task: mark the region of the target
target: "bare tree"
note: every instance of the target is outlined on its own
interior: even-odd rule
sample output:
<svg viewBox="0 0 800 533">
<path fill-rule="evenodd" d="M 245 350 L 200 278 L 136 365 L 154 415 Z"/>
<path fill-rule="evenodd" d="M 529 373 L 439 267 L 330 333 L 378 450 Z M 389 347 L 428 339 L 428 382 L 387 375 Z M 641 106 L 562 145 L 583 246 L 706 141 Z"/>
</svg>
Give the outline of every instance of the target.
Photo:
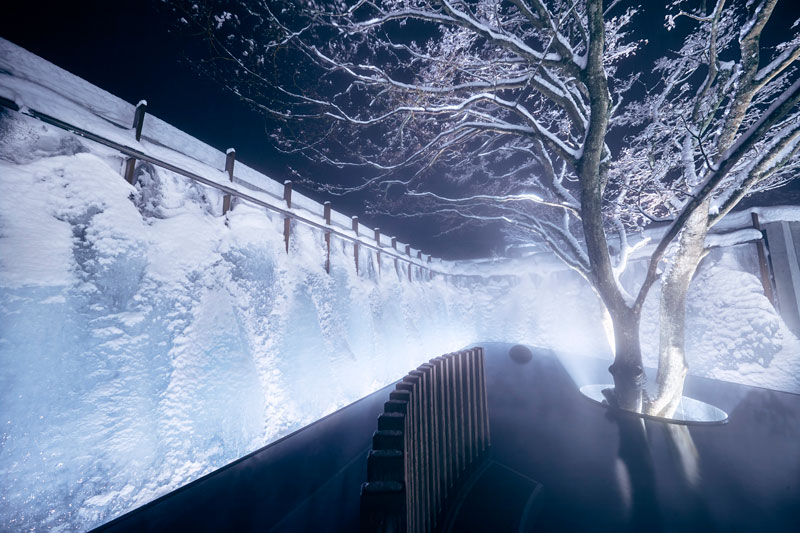
<svg viewBox="0 0 800 533">
<path fill-rule="evenodd" d="M 742 122 L 745 132 L 734 131 L 731 147 L 711 152 L 707 171 L 697 175 L 688 194 L 664 212 L 674 220 L 652 257 L 646 279 L 637 294 L 629 294 L 618 280 L 631 251 L 627 232 L 650 220 L 652 212 L 630 210 L 631 192 L 642 184 L 613 164 L 621 157 L 606 143 L 610 127 L 645 123 L 621 113 L 621 105 L 637 77 L 617 75 L 620 65 L 641 46 L 628 27 L 637 10 L 624 10 L 614 1 L 604 9 L 602 0 L 518 0 L 502 1 L 400 0 L 374 2 L 362 0 L 352 4 L 286 3 L 239 4 L 190 2 L 176 8 L 187 27 L 203 32 L 216 60 L 204 65 L 233 92 L 284 123 L 272 136 L 285 150 L 341 167 L 358 169 L 365 181 L 343 187 L 346 191 L 374 188 L 385 193 L 400 189 L 406 201 L 413 198 L 440 215 L 481 222 L 500 219 L 517 234 L 543 243 L 587 280 L 602 301 L 614 324 L 615 359 L 610 368 L 616 387 L 608 392 L 609 400 L 627 409 L 642 409 L 644 379 L 638 326 L 645 295 L 658 277 L 658 266 L 670 242 L 699 216 L 717 186 L 740 168 L 739 162 L 777 129 L 800 98 L 797 82 L 773 94 L 773 103 L 751 123 Z M 673 174 L 666 170 L 662 181 L 670 188 Z M 616 246 L 610 248 L 606 232 L 616 235 Z"/>
<path fill-rule="evenodd" d="M 666 19 L 671 27 L 685 19 L 696 26 L 687 36 L 681 49 L 659 60 L 655 66 L 663 77 L 647 96 L 629 107 L 626 119 L 645 125 L 640 133 L 628 141 L 629 151 L 615 163 L 618 172 L 634 178 L 627 184 L 637 200 L 633 205 L 650 219 L 672 220 L 681 213 L 688 213 L 662 278 L 660 301 L 660 337 L 658 391 L 647 407 L 651 414 L 670 416 L 680 401 L 688 368 L 685 357 L 685 313 L 688 288 L 699 263 L 709 250 L 706 238 L 709 229 L 751 192 L 778 186 L 793 178 L 800 163 L 796 156 L 800 143 L 800 112 L 795 106 L 769 127 L 756 128 L 767 107 L 782 105 L 782 95 L 788 95 L 799 77 L 792 66 L 800 56 L 800 35 L 777 46 L 764 62 L 760 37 L 775 8 L 777 0 L 754 1 L 750 9 L 724 0 L 719 0 L 708 9 L 683 11 L 680 7 Z M 744 147 L 749 146 L 742 158 L 723 173 L 726 155 Z M 714 174 L 716 185 L 702 197 L 695 197 L 697 188 Z"/>
</svg>

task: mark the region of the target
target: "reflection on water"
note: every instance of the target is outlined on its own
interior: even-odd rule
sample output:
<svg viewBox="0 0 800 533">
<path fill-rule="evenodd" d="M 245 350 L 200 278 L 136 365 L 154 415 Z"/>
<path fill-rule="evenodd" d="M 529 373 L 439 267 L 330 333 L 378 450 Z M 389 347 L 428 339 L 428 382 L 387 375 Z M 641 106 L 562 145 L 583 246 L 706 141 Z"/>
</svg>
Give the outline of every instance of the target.
<svg viewBox="0 0 800 533">
<path fill-rule="evenodd" d="M 631 531 L 661 531 L 661 513 L 657 498 L 655 472 L 648 442 L 647 433 L 643 419 L 626 416 L 610 410 L 607 416 L 616 422 L 619 432 L 618 459 L 616 465 L 617 478 L 620 491 L 628 508 L 629 525 Z"/>
<path fill-rule="evenodd" d="M 699 453 L 690 433 L 689 427 L 685 425 L 669 424 L 665 424 L 666 429 L 672 448 L 676 453 L 680 466 L 688 485 L 694 488 L 698 488 L 700 481 L 700 460 Z"/>
<path fill-rule="evenodd" d="M 667 418 L 637 413 L 631 411 L 629 412 L 645 418 L 680 424 L 690 423 L 693 424 L 718 424 L 727 422 L 728 415 L 722 410 L 714 406 L 695 399 L 683 396 L 672 417 Z M 613 388 L 613 385 L 607 384 L 594 384 L 581 387 L 580 392 L 586 397 L 607 407 L 607 403 L 602 392 L 603 389 Z"/>
</svg>

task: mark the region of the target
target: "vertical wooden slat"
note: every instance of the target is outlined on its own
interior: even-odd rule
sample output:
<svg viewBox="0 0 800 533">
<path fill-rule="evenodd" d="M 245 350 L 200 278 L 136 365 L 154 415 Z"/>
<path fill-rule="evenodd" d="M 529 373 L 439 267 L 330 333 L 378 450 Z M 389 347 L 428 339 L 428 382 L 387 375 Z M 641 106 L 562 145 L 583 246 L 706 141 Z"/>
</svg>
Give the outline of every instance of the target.
<svg viewBox="0 0 800 533">
<path fill-rule="evenodd" d="M 406 378 L 395 386 L 397 390 L 403 390 L 409 392 L 409 403 L 404 426 L 405 442 L 405 472 L 406 504 L 408 515 L 408 523 L 409 531 L 413 531 L 416 518 L 416 513 L 414 499 L 413 486 L 415 482 L 415 474 L 414 470 L 415 456 L 414 444 L 416 436 L 413 430 L 414 404 L 415 400 L 414 393 L 414 386 Z"/>
<path fill-rule="evenodd" d="M 441 457 L 440 452 L 441 441 L 438 397 L 440 388 L 438 381 L 438 365 L 435 359 L 431 359 L 425 364 L 430 366 L 431 400 L 431 421 L 432 447 L 432 460 L 434 464 L 433 470 L 434 474 L 433 480 L 434 486 L 434 510 L 433 514 L 434 526 L 436 525 L 436 518 L 440 509 L 442 493 L 441 490 L 441 482 L 443 475 L 441 468 Z"/>
<path fill-rule="evenodd" d="M 443 358 L 438 357 L 429 361 L 434 367 L 434 379 L 435 389 L 434 393 L 435 407 L 436 462 L 438 475 L 437 484 L 437 490 L 438 496 L 436 513 L 441 513 L 447 493 L 448 474 L 446 462 L 446 437 L 443 394 L 444 390 L 443 383 Z"/>
<path fill-rule="evenodd" d="M 409 373 L 409 376 L 417 380 L 418 391 L 417 400 L 417 408 L 415 412 L 417 416 L 418 444 L 417 448 L 419 465 L 417 470 L 418 476 L 418 492 L 419 503 L 418 507 L 421 520 L 419 524 L 420 531 L 426 531 L 427 520 L 430 512 L 428 504 L 429 491 L 428 482 L 429 459 L 427 451 L 428 435 L 426 424 L 425 409 L 424 401 L 427 393 L 424 373 L 418 370 L 415 370 Z"/>
<path fill-rule="evenodd" d="M 425 393 L 423 404 L 425 415 L 425 425 L 427 438 L 425 443 L 427 458 L 427 490 L 428 524 L 431 529 L 435 523 L 435 518 L 438 507 L 438 480 L 439 476 L 437 456 L 435 416 L 435 398 L 434 367 L 429 363 L 424 363 L 418 368 L 423 374 Z"/>
<path fill-rule="evenodd" d="M 460 470 L 459 451 L 459 436 L 458 428 L 459 424 L 458 415 L 458 404 L 457 406 L 458 397 L 456 385 L 456 360 L 457 358 L 455 354 L 448 355 L 448 378 L 447 382 L 449 403 L 450 419 L 450 437 L 451 447 L 450 452 L 452 477 L 454 484 Z"/>
<path fill-rule="evenodd" d="M 419 531 L 422 523 L 420 488 L 421 488 L 420 477 L 421 468 L 420 445 L 421 435 L 419 429 L 419 401 L 420 393 L 419 378 L 409 373 L 397 387 L 402 386 L 411 392 L 411 397 L 406 425 L 409 437 L 407 460 L 407 472 L 408 476 L 407 483 L 409 514 L 409 531 Z"/>
<path fill-rule="evenodd" d="M 481 385 L 483 392 L 483 405 L 485 424 L 484 423 L 485 431 L 485 440 L 487 449 L 491 444 L 491 434 L 489 422 L 489 416 L 486 379 L 485 368 L 485 355 L 484 348 L 478 348 L 480 357 L 481 367 L 483 370 L 481 378 L 482 382 Z"/>
<path fill-rule="evenodd" d="M 455 485 L 455 465 L 454 461 L 455 457 L 454 450 L 454 428 L 452 393 L 452 388 L 450 384 L 452 372 L 452 354 L 449 354 L 444 357 L 444 372 L 443 381 L 445 389 L 444 400 L 445 398 L 445 409 L 447 450 L 448 490 Z"/>
<path fill-rule="evenodd" d="M 478 405 L 479 399 L 479 393 L 477 361 L 477 350 L 473 349 L 469 351 L 470 363 L 470 370 L 471 394 L 472 398 L 471 405 L 471 418 L 472 426 L 471 439 L 473 460 L 477 459 L 480 453 L 479 424 L 480 426 Z"/>
<path fill-rule="evenodd" d="M 460 398 L 458 383 L 459 381 L 459 367 L 458 363 L 459 359 L 456 353 L 451 360 L 452 369 L 449 386 L 451 387 L 453 414 L 454 458 L 454 464 L 455 474 L 457 477 L 463 468 L 462 455 L 462 441 L 461 432 L 462 422 Z"/>
<path fill-rule="evenodd" d="M 416 458 L 414 445 L 416 438 L 414 431 L 414 387 L 410 380 L 405 379 L 396 385 L 396 389 L 400 391 L 405 391 L 409 393 L 409 403 L 404 424 L 405 462 L 404 468 L 405 474 L 404 482 L 406 491 L 405 498 L 408 516 L 407 520 L 409 531 L 413 531 L 415 526 L 416 514 L 414 496 L 415 473 L 414 468 Z"/>
<path fill-rule="evenodd" d="M 460 411 L 460 431 L 461 445 L 462 471 L 468 467 L 469 463 L 468 432 L 468 415 L 467 392 L 466 386 L 467 384 L 467 362 L 462 351 L 458 358 L 458 383 Z"/>
<path fill-rule="evenodd" d="M 466 413 L 466 443 L 468 463 L 471 464 L 475 457 L 474 434 L 475 436 L 474 413 L 474 391 L 473 368 L 472 350 L 466 350 L 463 355 L 465 367 L 464 382 Z"/>
<path fill-rule="evenodd" d="M 476 384 L 476 409 L 477 425 L 476 429 L 477 435 L 477 447 L 478 453 L 482 453 L 486 449 L 484 436 L 485 432 L 485 415 L 483 407 L 483 367 L 479 349 L 475 348 L 475 352 L 476 370 L 475 374 Z"/>
<path fill-rule="evenodd" d="M 327 273 L 330 273 L 330 250 L 331 236 L 330 232 L 326 231 L 324 235 L 325 244 L 326 248 L 326 255 L 325 268 Z M 331 223 L 331 201 L 326 201 L 323 205 L 323 213 L 325 224 L 329 226 Z"/>
</svg>

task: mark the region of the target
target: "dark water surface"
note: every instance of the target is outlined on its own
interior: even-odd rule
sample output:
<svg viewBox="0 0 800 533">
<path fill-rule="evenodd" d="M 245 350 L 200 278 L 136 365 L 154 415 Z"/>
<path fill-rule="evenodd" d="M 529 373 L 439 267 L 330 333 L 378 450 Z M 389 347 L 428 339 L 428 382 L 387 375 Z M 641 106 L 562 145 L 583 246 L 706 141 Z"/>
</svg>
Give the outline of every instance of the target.
<svg viewBox="0 0 800 533">
<path fill-rule="evenodd" d="M 504 343 L 486 346 L 487 381 L 493 448 L 487 466 L 479 471 L 453 522 L 453 531 L 689 531 L 695 530 L 800 531 L 800 396 L 689 376 L 684 394 L 724 409 L 729 415 L 728 424 L 713 426 L 681 426 L 612 413 L 581 395 L 579 386 L 608 380 L 607 361 L 591 358 L 558 356 L 550 350 L 532 349 L 532 358 Z M 108 531 L 190 530 L 199 531 L 358 531 L 359 486 L 366 477 L 366 456 L 382 405 L 392 387 L 388 387 L 290 436 L 107 525 Z"/>
</svg>

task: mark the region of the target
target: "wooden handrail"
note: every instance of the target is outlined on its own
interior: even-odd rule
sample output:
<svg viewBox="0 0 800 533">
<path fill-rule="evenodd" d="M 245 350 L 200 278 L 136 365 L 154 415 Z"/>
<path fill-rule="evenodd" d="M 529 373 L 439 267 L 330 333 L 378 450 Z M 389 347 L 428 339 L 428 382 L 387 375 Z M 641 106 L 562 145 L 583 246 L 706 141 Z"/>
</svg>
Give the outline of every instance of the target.
<svg viewBox="0 0 800 533">
<path fill-rule="evenodd" d="M 342 239 L 391 257 L 436 274 L 445 275 L 445 273 L 433 269 L 422 261 L 418 262 L 378 243 L 374 244 L 358 236 L 354 237 L 338 230 L 327 224 L 308 219 L 290 210 L 290 207 L 282 208 L 263 201 L 234 187 L 233 178 L 233 164 L 228 172 L 232 186 L 219 183 L 142 151 L 109 139 L 49 115 L 30 108 L 21 108 L 13 101 L 0 96 L 0 107 L 4 107 L 80 136 L 120 152 L 128 157 L 125 178 L 132 183 L 133 164 L 137 159 L 165 169 L 207 186 L 220 190 L 227 198 L 236 197 L 282 215 L 287 219 L 293 220 L 322 231 L 327 235 L 333 234 Z M 134 125 L 135 133 L 140 136 L 143 116 L 137 116 L 138 124 Z M 259 190 L 265 194 L 270 194 L 265 191 Z M 248 183 L 240 179 L 240 183 Z"/>
</svg>

